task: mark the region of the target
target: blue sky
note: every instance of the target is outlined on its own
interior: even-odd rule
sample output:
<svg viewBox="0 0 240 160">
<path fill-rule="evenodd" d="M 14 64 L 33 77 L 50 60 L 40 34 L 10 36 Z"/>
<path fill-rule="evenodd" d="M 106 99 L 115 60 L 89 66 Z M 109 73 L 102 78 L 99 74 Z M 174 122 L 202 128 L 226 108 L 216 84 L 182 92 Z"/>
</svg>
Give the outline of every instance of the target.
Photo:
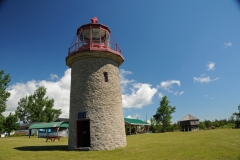
<svg viewBox="0 0 240 160">
<path fill-rule="evenodd" d="M 172 121 L 176 122 L 187 114 L 191 114 L 202 120 L 207 119 L 211 120 L 229 118 L 233 112 L 237 112 L 237 107 L 240 103 L 240 28 L 240 7 L 236 1 L 203 0 L 197 1 L 186 0 L 182 1 L 163 1 L 159 0 L 143 1 L 100 1 L 96 0 L 88 1 L 80 1 L 76 0 L 68 1 L 59 0 L 55 1 L 33 1 L 29 0 L 17 1 L 9 0 L 0 5 L 0 68 L 11 75 L 9 90 L 12 94 L 8 101 L 8 106 L 5 115 L 15 111 L 19 99 L 34 92 L 38 86 L 43 85 L 47 88 L 48 96 L 55 99 L 55 107 L 63 110 L 61 117 L 68 117 L 71 70 L 65 65 L 65 59 L 69 47 L 76 33 L 77 28 L 84 24 L 90 23 L 90 18 L 97 16 L 100 23 L 108 26 L 111 30 L 114 38 L 122 50 L 125 61 L 120 67 L 121 81 L 123 93 L 123 108 L 125 117 L 138 117 L 143 120 L 148 119 L 155 114 L 162 96 L 166 95 L 176 109 Z"/>
</svg>

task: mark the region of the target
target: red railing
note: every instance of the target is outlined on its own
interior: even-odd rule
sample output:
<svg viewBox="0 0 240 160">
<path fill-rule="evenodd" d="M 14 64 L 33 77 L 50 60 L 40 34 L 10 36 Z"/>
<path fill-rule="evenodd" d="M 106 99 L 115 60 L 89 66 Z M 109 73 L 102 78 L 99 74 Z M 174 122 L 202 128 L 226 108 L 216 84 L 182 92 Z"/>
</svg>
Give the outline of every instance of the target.
<svg viewBox="0 0 240 160">
<path fill-rule="evenodd" d="M 118 45 L 118 44 L 110 42 L 111 41 L 101 41 L 101 42 L 98 40 L 92 40 L 90 41 L 88 42 L 90 43 L 82 42 L 77 42 L 71 46 L 70 46 L 68 50 L 68 54 L 69 56 L 72 52 L 77 51 L 78 51 L 90 48 L 91 49 L 110 49 L 114 51 L 119 52 L 121 55 L 121 50 Z"/>
</svg>

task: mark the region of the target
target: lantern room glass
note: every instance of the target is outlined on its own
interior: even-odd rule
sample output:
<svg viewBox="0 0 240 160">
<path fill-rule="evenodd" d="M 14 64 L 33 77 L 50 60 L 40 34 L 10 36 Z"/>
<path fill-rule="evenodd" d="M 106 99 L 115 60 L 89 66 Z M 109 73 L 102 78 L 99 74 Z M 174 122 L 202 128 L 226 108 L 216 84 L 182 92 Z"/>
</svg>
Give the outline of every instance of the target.
<svg viewBox="0 0 240 160">
<path fill-rule="evenodd" d="M 79 42 L 81 46 L 88 45 L 91 43 L 94 44 L 105 45 L 103 46 L 109 47 L 110 45 L 109 46 L 110 39 L 109 32 L 104 29 L 100 28 L 86 28 L 81 30 L 78 37 L 80 42 Z"/>
</svg>

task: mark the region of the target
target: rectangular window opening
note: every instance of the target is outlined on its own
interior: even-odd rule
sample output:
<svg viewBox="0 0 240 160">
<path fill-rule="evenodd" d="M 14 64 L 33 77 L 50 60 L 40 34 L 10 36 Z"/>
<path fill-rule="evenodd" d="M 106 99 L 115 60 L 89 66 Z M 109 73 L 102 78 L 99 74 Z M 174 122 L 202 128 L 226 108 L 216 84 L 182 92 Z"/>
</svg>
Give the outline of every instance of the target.
<svg viewBox="0 0 240 160">
<path fill-rule="evenodd" d="M 108 72 L 103 72 L 104 76 L 104 82 L 108 82 Z"/>
</svg>

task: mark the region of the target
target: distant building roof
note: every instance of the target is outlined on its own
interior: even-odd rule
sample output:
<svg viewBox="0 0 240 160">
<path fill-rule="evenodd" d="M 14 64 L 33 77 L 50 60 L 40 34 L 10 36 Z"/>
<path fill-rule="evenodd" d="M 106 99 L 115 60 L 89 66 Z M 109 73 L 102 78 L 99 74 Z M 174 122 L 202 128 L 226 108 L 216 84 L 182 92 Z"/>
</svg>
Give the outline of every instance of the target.
<svg viewBox="0 0 240 160">
<path fill-rule="evenodd" d="M 54 120 L 54 122 L 58 122 L 62 121 L 69 122 L 69 118 L 58 118 Z"/>
<path fill-rule="evenodd" d="M 69 127 L 69 123 L 67 122 L 52 122 L 50 123 L 44 123 L 38 124 L 34 124 L 29 127 L 29 129 L 39 129 L 50 128 L 54 128 L 57 127 L 55 128 L 64 127 L 68 128 Z"/>
<path fill-rule="evenodd" d="M 31 125 L 35 124 L 44 123 L 42 122 L 36 122 L 32 123 L 24 123 L 20 124 L 20 126 L 19 130 L 27 130 Z"/>
<path fill-rule="evenodd" d="M 183 117 L 180 121 L 184 121 L 193 120 L 200 120 L 198 118 L 193 116 L 189 114 L 187 114 L 187 115 Z"/>
<path fill-rule="evenodd" d="M 138 119 L 124 118 L 125 123 L 127 123 L 133 125 L 151 125 L 149 124 L 148 123 Z"/>
</svg>

